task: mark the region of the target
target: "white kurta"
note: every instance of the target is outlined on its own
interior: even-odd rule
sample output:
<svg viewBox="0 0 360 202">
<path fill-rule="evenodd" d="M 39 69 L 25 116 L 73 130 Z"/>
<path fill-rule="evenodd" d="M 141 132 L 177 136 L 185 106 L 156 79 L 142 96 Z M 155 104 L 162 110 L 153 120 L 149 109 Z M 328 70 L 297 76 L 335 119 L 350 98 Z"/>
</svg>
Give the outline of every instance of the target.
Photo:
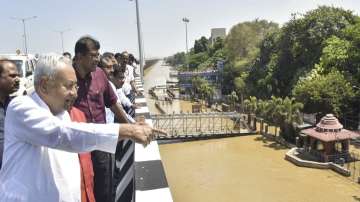
<svg viewBox="0 0 360 202">
<path fill-rule="evenodd" d="M 5 137 L 3 167 L 0 171 L 0 202 L 14 201 L 29 202 L 74 202 L 81 201 L 80 178 L 80 167 L 77 153 L 99 150 L 112 153 L 115 153 L 118 138 L 119 124 L 99 124 L 79 123 L 71 122 L 69 115 L 66 111 L 56 116 L 52 114 L 47 106 L 35 92 L 29 96 L 21 96 L 16 98 L 9 104 L 5 121 Z"/>
<path fill-rule="evenodd" d="M 125 80 L 125 81 L 122 88 L 125 95 L 129 95 L 131 90 L 132 90 L 132 85 L 131 87 L 130 82 L 134 80 L 135 79 L 133 73 L 133 67 L 130 65 L 126 65 L 125 74 L 124 72 Z"/>
</svg>

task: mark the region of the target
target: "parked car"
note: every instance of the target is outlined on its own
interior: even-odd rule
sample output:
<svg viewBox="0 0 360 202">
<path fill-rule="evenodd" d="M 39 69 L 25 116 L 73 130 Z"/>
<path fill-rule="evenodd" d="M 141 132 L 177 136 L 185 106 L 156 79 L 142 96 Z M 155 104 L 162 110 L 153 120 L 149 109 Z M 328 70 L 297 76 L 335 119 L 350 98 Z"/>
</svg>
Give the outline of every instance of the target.
<svg viewBox="0 0 360 202">
<path fill-rule="evenodd" d="M 0 54 L 0 58 L 5 58 L 14 62 L 15 63 L 20 76 L 20 83 L 19 90 L 12 95 L 13 96 L 22 95 L 30 93 L 33 89 L 33 73 L 36 67 L 36 61 L 35 56 L 31 55 L 27 55 L 7 54 Z"/>
</svg>

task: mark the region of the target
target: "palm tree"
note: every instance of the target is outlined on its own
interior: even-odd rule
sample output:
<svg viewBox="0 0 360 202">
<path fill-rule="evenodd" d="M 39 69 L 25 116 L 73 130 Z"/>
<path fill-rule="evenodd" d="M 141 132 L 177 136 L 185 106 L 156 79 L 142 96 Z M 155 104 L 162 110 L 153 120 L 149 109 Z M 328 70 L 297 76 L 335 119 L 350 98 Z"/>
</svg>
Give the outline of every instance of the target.
<svg viewBox="0 0 360 202">
<path fill-rule="evenodd" d="M 200 94 L 203 100 L 206 101 L 206 99 L 209 103 L 209 101 L 212 97 L 214 94 L 214 88 L 207 83 L 203 83 L 200 87 Z"/>
<path fill-rule="evenodd" d="M 302 123 L 302 119 L 300 111 L 303 107 L 303 103 L 296 102 L 295 98 L 290 98 L 286 97 L 283 101 L 282 106 L 282 110 L 280 114 L 280 124 L 281 136 L 285 139 L 289 141 L 294 142 L 295 140 L 295 136 L 294 123 L 298 124 Z"/>
<path fill-rule="evenodd" d="M 247 110 L 248 116 L 248 125 L 252 124 L 251 123 L 251 114 L 255 114 L 257 110 L 257 108 L 258 102 L 256 97 L 252 96 L 249 97 L 251 98 L 244 100 L 244 105 L 246 112 Z"/>
<path fill-rule="evenodd" d="M 266 105 L 265 116 L 266 122 L 271 125 L 275 126 L 275 137 L 277 134 L 277 128 L 280 124 L 280 115 L 282 111 L 282 99 L 274 96 L 273 95 L 269 101 L 268 99 L 268 104 Z"/>
<path fill-rule="evenodd" d="M 266 105 L 266 109 L 264 115 L 267 122 L 275 126 L 275 137 L 277 134 L 277 130 L 280 126 L 280 132 L 283 137 L 288 140 L 293 141 L 295 140 L 293 123 L 302 123 L 300 110 L 303 108 L 303 103 L 296 102 L 295 98 L 289 98 L 287 97 L 284 99 L 278 97 L 272 96 L 268 103 L 262 105 Z"/>
<path fill-rule="evenodd" d="M 239 98 L 238 97 L 236 92 L 234 91 L 232 91 L 231 94 L 228 95 L 228 98 L 231 103 L 234 110 L 235 110 L 235 102 L 237 102 Z"/>
<path fill-rule="evenodd" d="M 259 99 L 257 103 L 257 106 L 256 115 L 264 119 L 267 115 L 268 105 L 270 103 L 261 99 Z"/>
</svg>

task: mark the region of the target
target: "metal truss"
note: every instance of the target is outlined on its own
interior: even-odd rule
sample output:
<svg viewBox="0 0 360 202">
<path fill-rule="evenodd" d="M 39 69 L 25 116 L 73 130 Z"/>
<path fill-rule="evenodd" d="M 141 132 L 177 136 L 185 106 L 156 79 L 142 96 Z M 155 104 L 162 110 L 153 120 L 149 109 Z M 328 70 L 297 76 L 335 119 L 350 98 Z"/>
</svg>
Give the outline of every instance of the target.
<svg viewBox="0 0 360 202">
<path fill-rule="evenodd" d="M 207 113 L 190 113 L 172 114 L 156 115 L 152 115 L 153 124 L 156 128 L 164 130 L 169 134 L 166 136 L 157 135 L 157 139 L 166 139 L 188 137 L 204 137 L 224 135 L 231 134 L 236 134 L 247 133 L 250 131 L 244 119 L 244 115 L 234 112 L 211 112 Z"/>
</svg>

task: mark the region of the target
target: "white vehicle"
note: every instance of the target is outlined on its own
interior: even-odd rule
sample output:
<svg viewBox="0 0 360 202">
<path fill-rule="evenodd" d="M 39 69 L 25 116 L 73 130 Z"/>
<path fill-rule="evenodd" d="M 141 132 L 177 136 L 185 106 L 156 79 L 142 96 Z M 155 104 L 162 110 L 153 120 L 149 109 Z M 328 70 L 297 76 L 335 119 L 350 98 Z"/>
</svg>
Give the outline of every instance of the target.
<svg viewBox="0 0 360 202">
<path fill-rule="evenodd" d="M 36 65 L 36 60 L 34 56 L 32 55 L 27 55 L 7 54 L 0 54 L 0 58 L 4 58 L 12 61 L 16 64 L 20 77 L 20 81 L 19 90 L 13 94 L 13 96 L 22 95 L 30 93 L 33 89 L 33 73 L 35 69 Z"/>
</svg>

